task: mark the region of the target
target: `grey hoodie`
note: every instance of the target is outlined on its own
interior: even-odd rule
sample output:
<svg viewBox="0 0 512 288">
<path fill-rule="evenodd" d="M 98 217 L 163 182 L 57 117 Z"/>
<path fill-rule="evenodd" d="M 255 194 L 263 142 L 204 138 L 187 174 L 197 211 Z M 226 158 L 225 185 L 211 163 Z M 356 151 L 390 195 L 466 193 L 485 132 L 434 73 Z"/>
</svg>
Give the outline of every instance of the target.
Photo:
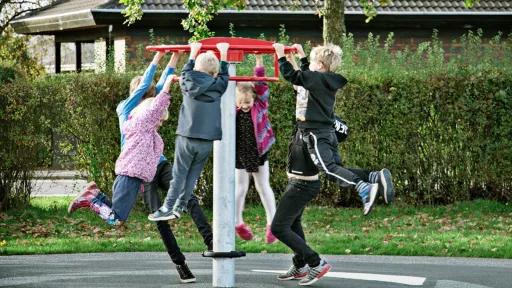
<svg viewBox="0 0 512 288">
<path fill-rule="evenodd" d="M 182 70 L 180 83 L 183 99 L 180 111 L 177 130 L 177 134 L 185 137 L 208 140 L 220 140 L 222 137 L 220 100 L 227 88 L 229 79 L 228 68 L 228 62 L 220 61 L 220 70 L 217 77 L 213 77 L 206 73 L 193 70 L 195 62 L 194 60 L 189 60 Z"/>
</svg>

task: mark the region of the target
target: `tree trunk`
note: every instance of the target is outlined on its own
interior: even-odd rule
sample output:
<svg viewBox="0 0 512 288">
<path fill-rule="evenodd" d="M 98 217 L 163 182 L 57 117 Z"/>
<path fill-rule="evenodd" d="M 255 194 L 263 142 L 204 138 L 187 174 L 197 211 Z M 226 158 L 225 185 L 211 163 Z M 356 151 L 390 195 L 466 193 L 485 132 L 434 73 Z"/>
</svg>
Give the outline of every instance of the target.
<svg viewBox="0 0 512 288">
<path fill-rule="evenodd" d="M 345 5 L 344 0 L 324 0 L 323 32 L 323 36 L 324 44 L 331 43 L 338 45 L 341 45 L 342 37 L 345 32 L 344 13 L 344 9 Z"/>
</svg>

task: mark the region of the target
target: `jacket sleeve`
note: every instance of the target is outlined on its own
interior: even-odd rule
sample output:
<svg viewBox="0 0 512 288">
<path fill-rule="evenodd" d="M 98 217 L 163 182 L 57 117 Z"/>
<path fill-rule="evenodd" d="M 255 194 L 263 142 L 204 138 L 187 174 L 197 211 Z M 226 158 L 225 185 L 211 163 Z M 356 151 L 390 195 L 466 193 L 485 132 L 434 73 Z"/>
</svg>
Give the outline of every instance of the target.
<svg viewBox="0 0 512 288">
<path fill-rule="evenodd" d="M 150 86 L 155 74 L 157 65 L 153 64 L 150 64 L 143 75 L 142 80 L 138 86 L 128 98 L 122 101 L 118 107 L 117 111 L 118 115 L 124 115 L 126 119 L 131 112 L 140 102 L 142 98 L 147 91 Z"/>
<path fill-rule="evenodd" d="M 257 97 L 257 101 L 259 101 L 268 102 L 269 96 L 269 88 L 268 84 L 264 81 L 258 81 L 256 82 L 255 83 L 255 88 Z M 264 77 L 265 75 L 265 67 L 261 66 L 254 68 L 254 76 L 257 77 Z"/>
<path fill-rule="evenodd" d="M 310 62 L 309 62 L 307 57 L 305 57 L 300 59 L 300 67 L 301 71 L 309 71 L 309 66 Z"/>
<path fill-rule="evenodd" d="M 162 89 L 166 79 L 169 75 L 173 74 L 175 70 L 173 67 L 166 67 L 162 73 L 160 78 L 158 82 L 155 87 L 156 89 L 156 94 L 159 94 Z"/>
<path fill-rule="evenodd" d="M 215 90 L 219 92 L 221 97 L 223 95 L 227 88 L 229 81 L 229 73 L 228 68 L 229 64 L 225 61 L 221 61 L 220 64 L 220 69 L 218 74 L 216 78 L 215 77 L 215 82 L 210 86 L 209 90 Z"/>
<path fill-rule="evenodd" d="M 140 114 L 135 116 L 131 121 L 133 121 L 130 128 L 135 129 L 149 130 L 154 129 L 159 122 L 164 111 L 169 107 L 170 103 L 170 95 L 166 92 L 160 92 L 151 104 L 146 110 L 140 112 Z"/>
<path fill-rule="evenodd" d="M 286 57 L 279 58 L 279 65 L 280 71 L 283 76 L 286 80 L 290 82 L 294 85 L 302 86 L 309 90 L 315 86 L 315 72 L 309 71 L 295 70 L 292 65 L 292 64 L 287 61 Z"/>
</svg>

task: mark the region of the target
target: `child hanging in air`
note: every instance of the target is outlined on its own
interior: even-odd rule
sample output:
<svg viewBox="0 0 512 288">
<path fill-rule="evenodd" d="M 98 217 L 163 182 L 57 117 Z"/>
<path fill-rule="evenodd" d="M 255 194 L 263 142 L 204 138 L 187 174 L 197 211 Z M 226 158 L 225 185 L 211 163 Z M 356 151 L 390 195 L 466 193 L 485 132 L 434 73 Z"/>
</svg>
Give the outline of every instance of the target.
<svg viewBox="0 0 512 288">
<path fill-rule="evenodd" d="M 269 229 L 276 210 L 275 196 L 270 186 L 268 154 L 271 147 L 275 142 L 275 137 L 269 120 L 268 113 L 269 88 L 265 82 L 238 82 L 236 90 L 236 104 L 237 108 L 236 121 L 236 169 L 235 173 L 236 191 L 236 222 L 235 230 L 239 237 L 245 240 L 250 240 L 254 237 L 250 227 L 243 220 L 243 213 L 245 200 L 249 185 L 250 177 L 253 176 L 255 187 L 258 192 L 266 213 L 266 236 L 265 241 L 270 244 L 277 240 Z M 261 55 L 256 55 L 256 65 L 254 69 L 254 76 L 261 77 L 265 76 L 265 68 L 264 68 Z"/>
</svg>

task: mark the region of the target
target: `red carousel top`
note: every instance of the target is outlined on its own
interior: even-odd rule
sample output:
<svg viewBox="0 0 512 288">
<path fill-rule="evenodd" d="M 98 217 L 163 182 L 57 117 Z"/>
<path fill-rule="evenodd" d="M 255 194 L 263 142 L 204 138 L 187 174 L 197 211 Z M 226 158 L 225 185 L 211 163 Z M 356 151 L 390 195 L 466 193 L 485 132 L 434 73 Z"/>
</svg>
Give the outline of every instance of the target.
<svg viewBox="0 0 512 288">
<path fill-rule="evenodd" d="M 215 44 L 222 43 L 229 43 L 228 58 L 228 62 L 240 63 L 244 60 L 245 54 L 274 54 L 274 77 L 238 76 L 230 76 L 231 81 L 279 81 L 279 67 L 278 60 L 273 47 L 274 42 L 263 40 L 247 38 L 229 37 L 213 37 L 198 41 L 202 44 L 200 53 L 210 50 L 214 51 L 219 58 L 219 53 Z M 190 52 L 190 45 L 154 45 L 145 47 L 149 51 L 176 52 Z M 296 49 L 291 47 L 285 47 L 285 53 L 296 52 Z"/>
</svg>

